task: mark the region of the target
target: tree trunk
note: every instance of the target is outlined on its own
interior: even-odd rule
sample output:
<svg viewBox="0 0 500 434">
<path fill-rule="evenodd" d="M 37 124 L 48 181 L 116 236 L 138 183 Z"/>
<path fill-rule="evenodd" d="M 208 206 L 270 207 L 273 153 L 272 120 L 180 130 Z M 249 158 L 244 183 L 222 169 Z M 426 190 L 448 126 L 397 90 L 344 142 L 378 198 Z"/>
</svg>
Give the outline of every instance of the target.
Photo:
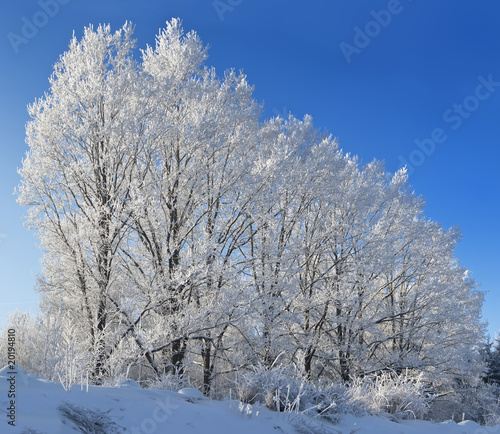
<svg viewBox="0 0 500 434">
<path fill-rule="evenodd" d="M 203 339 L 202 346 L 201 354 L 203 365 L 203 392 L 205 396 L 209 396 L 210 392 L 211 384 L 212 371 L 211 364 L 211 339 Z"/>
<path fill-rule="evenodd" d="M 315 353 L 315 349 L 314 349 L 312 345 L 308 346 L 305 354 L 304 363 L 304 368 L 306 375 L 306 377 L 309 381 L 311 378 L 312 361 Z"/>
<path fill-rule="evenodd" d="M 348 361 L 350 356 L 349 352 L 344 351 L 340 350 L 339 352 L 340 368 L 340 375 L 343 382 L 346 383 L 350 380 L 350 372 L 349 363 Z"/>
<path fill-rule="evenodd" d="M 184 369 L 183 362 L 185 355 L 187 343 L 186 342 L 186 338 L 177 338 L 172 343 L 172 347 L 171 364 L 173 371 L 173 373 L 182 377 L 184 373 Z"/>
</svg>

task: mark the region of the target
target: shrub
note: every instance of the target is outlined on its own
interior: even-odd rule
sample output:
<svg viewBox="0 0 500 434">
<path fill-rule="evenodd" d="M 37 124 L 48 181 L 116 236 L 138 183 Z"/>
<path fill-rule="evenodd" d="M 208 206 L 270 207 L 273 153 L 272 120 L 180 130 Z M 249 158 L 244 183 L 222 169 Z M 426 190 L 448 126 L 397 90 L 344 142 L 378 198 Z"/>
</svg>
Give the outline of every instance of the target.
<svg viewBox="0 0 500 434">
<path fill-rule="evenodd" d="M 377 415 L 387 413 L 394 416 L 395 419 L 421 419 L 428 411 L 432 398 L 426 390 L 424 382 L 421 374 L 413 376 L 406 372 L 400 375 L 393 372 L 385 372 L 376 376 L 367 376 L 363 378 L 359 378 L 352 381 L 347 391 L 348 403 L 358 405 Z"/>
<path fill-rule="evenodd" d="M 457 422 L 464 420 L 471 420 L 483 425 L 493 425 L 500 424 L 500 388 L 495 385 L 485 384 L 478 380 L 474 385 L 464 381 L 455 381 L 454 384 L 441 385 L 438 389 L 440 393 L 439 398 L 434 401 L 428 415 L 429 419 L 437 422 L 441 422 L 447 420 L 453 420 Z"/>
<path fill-rule="evenodd" d="M 270 368 L 260 365 L 252 368 L 252 370 L 240 375 L 237 381 L 237 392 L 238 398 L 241 402 L 248 403 L 262 402 L 270 409 L 280 411 L 297 411 L 303 408 L 303 404 L 302 399 L 311 388 L 294 365 L 284 368 L 280 366 L 274 366 Z"/>
<path fill-rule="evenodd" d="M 81 432 L 88 434 L 114 434 L 124 430 L 113 422 L 107 414 L 97 410 L 93 410 L 81 407 L 66 402 L 57 407 L 64 419 L 71 421 Z"/>
</svg>

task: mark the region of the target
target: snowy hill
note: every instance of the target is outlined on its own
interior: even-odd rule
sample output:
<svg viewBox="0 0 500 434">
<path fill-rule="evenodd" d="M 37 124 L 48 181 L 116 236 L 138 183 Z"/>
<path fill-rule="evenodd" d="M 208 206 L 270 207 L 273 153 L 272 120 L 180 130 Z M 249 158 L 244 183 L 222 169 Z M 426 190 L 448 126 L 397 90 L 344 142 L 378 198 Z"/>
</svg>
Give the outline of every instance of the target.
<svg viewBox="0 0 500 434">
<path fill-rule="evenodd" d="M 3 391 L 0 395 L 1 422 L 0 433 L 49 434 L 92 433 L 138 433 L 179 434 L 192 433 L 215 434 L 231 433 L 244 434 L 276 434 L 280 433 L 299 434 L 311 433 L 332 434 L 368 433 L 381 434 L 456 433 L 475 434 L 500 431 L 500 426 L 485 428 L 469 421 L 458 424 L 451 422 L 437 424 L 421 421 L 409 421 L 395 423 L 385 419 L 368 416 L 357 418 L 348 414 L 336 425 L 300 414 L 272 412 L 263 406 L 242 404 L 234 400 L 216 401 L 208 399 L 195 389 L 183 389 L 178 392 L 141 389 L 133 380 L 123 382 L 117 387 L 100 387 L 75 385 L 68 391 L 60 384 L 46 381 L 29 374 L 17 366 L 13 375 L 8 366 L 0 370 L 0 383 Z M 9 407 L 14 407 L 12 415 L 9 419 Z M 10 403 L 9 392 L 14 403 Z"/>
</svg>

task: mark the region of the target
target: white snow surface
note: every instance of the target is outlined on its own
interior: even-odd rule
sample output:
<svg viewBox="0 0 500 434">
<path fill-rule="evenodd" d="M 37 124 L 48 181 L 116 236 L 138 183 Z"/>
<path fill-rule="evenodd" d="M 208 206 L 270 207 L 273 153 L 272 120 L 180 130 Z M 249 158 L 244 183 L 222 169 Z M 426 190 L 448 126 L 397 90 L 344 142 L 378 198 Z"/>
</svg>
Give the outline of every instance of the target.
<svg viewBox="0 0 500 434">
<path fill-rule="evenodd" d="M 48 434 L 97 433 L 132 433 L 185 434 L 192 433 L 215 434 L 233 433 L 242 434 L 341 434 L 362 433 L 385 434 L 479 434 L 500 432 L 500 425 L 493 427 L 482 427 L 472 421 L 436 423 L 424 421 L 405 421 L 396 423 L 384 418 L 371 416 L 357 417 L 347 414 L 335 425 L 323 420 L 295 413 L 277 413 L 257 404 L 253 405 L 243 404 L 233 400 L 218 401 L 202 398 L 201 393 L 195 389 L 184 389 L 178 393 L 169 391 L 142 389 L 133 381 L 127 381 L 116 387 L 90 386 L 74 385 L 67 392 L 61 384 L 47 381 L 26 373 L 20 367 L 16 367 L 15 382 L 15 427 L 9 425 L 7 416 L 9 380 L 11 370 L 5 366 L 0 372 L 0 404 L 0 433 Z M 59 406 L 69 404 L 72 408 L 84 409 L 88 412 L 99 412 L 114 423 L 113 429 L 91 431 L 78 429 L 70 419 L 62 415 Z"/>
</svg>

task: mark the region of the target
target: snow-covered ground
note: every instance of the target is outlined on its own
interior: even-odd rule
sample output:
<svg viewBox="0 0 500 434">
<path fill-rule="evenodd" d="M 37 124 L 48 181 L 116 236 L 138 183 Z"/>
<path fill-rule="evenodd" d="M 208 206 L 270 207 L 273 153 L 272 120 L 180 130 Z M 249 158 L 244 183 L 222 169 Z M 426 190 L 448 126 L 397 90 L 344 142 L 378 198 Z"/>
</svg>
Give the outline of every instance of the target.
<svg viewBox="0 0 500 434">
<path fill-rule="evenodd" d="M 69 392 L 60 384 L 46 381 L 29 374 L 17 367 L 15 375 L 10 374 L 9 368 L 5 367 L 0 372 L 0 433 L 50 434 L 91 433 L 108 433 L 183 434 L 192 433 L 215 434 L 231 433 L 242 434 L 316 433 L 321 434 L 333 433 L 413 434 L 426 433 L 447 434 L 460 433 L 469 434 L 500 433 L 500 425 L 493 427 L 482 427 L 470 421 L 460 423 L 448 422 L 439 424 L 422 421 L 405 421 L 397 424 L 386 419 L 369 416 L 361 417 L 345 415 L 336 426 L 323 420 L 311 418 L 301 414 L 272 412 L 263 406 L 242 404 L 234 400 L 216 401 L 204 398 L 198 390 L 184 389 L 178 392 L 141 389 L 134 381 L 127 381 L 116 387 L 99 387 L 74 385 Z M 10 402 L 9 391 L 14 394 L 15 427 L 8 423 Z M 79 430 L 74 421 L 80 425 Z"/>
</svg>

